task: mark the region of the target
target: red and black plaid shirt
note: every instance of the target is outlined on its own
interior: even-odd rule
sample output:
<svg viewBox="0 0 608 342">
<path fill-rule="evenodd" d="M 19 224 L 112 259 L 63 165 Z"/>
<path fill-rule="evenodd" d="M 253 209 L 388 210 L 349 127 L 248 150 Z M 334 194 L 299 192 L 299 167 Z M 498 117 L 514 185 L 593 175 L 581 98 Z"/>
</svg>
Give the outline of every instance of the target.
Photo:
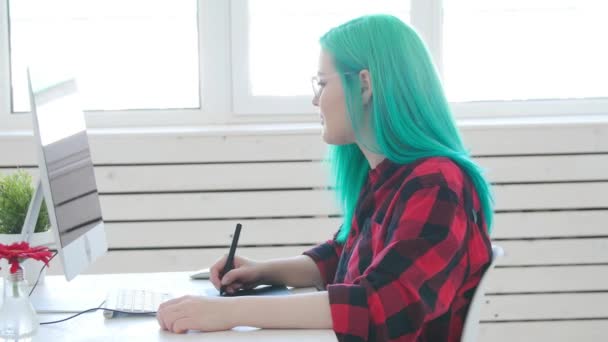
<svg viewBox="0 0 608 342">
<path fill-rule="evenodd" d="M 343 246 L 336 242 L 335 238 L 304 252 L 316 262 L 328 290 L 334 331 L 340 341 L 459 341 L 469 305 L 476 288 L 491 259 L 491 245 L 478 196 L 469 179 L 454 162 L 447 158 L 432 157 L 401 166 L 386 159 L 371 171 L 359 197 L 349 237 Z"/>
</svg>

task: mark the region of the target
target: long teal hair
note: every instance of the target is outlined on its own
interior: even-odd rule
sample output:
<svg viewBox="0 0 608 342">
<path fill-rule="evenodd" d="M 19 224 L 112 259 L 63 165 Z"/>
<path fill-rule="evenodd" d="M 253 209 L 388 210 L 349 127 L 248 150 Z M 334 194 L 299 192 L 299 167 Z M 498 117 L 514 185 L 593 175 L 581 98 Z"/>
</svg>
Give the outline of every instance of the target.
<svg viewBox="0 0 608 342">
<path fill-rule="evenodd" d="M 400 164 L 407 164 L 422 158 L 437 156 L 449 158 L 459 165 L 472 181 L 480 199 L 486 224 L 490 231 L 493 219 L 493 200 L 490 186 L 484 176 L 481 168 L 473 161 L 460 136 L 432 59 L 424 43 L 415 30 L 394 16 L 386 15 L 371 15 L 355 19 L 332 29 L 319 39 L 322 49 L 332 55 L 344 89 L 347 110 L 357 141 L 371 151 L 385 156 L 390 160 Z M 333 184 L 344 215 L 344 221 L 337 238 L 339 242 L 344 242 L 350 230 L 357 199 L 370 169 L 368 162 L 357 144 L 329 146 L 328 154 Z M 358 73 L 363 70 L 369 70 L 373 93 L 368 107 L 369 115 L 366 123 L 361 93 L 361 84 Z M 369 141 L 361 134 L 364 126 L 369 127 L 373 138 Z"/>
</svg>

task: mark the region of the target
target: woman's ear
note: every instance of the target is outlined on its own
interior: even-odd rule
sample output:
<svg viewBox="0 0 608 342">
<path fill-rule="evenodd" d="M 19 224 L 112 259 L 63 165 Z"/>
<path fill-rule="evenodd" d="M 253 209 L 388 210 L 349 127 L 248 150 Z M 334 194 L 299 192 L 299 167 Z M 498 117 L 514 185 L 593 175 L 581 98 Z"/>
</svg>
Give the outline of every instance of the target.
<svg viewBox="0 0 608 342">
<path fill-rule="evenodd" d="M 371 77 L 369 72 L 370 71 L 365 69 L 361 71 L 360 71 L 359 75 L 361 87 L 363 105 L 367 105 L 370 103 L 372 96 L 372 90 Z"/>
</svg>

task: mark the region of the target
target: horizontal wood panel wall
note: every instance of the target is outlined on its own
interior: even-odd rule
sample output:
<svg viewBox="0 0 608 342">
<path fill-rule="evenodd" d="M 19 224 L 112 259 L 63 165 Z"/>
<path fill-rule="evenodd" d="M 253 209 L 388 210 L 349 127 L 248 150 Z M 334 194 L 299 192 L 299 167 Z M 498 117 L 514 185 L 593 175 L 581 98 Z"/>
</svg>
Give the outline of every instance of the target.
<svg viewBox="0 0 608 342">
<path fill-rule="evenodd" d="M 227 251 L 235 222 L 244 223 L 240 253 L 260 260 L 295 255 L 330 237 L 340 224 L 340 214 L 328 185 L 328 174 L 323 159 L 325 148 L 316 132 L 256 134 L 149 133 L 143 134 L 90 134 L 92 152 L 111 252 L 90 268 L 89 273 L 143 272 L 189 270 L 207 266 Z M 481 341 L 571 341 L 575 335 L 578 340 L 597 341 L 608 332 L 608 200 L 608 124 L 538 125 L 527 126 L 463 127 L 463 135 L 475 158 L 485 169 L 494 186 L 497 213 L 492 238 L 508 253 L 499 262 L 489 281 L 485 306 L 482 311 Z M 30 136 L 17 134 L 0 136 L 0 172 L 9 173 L 20 167 L 37 176 L 35 151 Z M 61 273 L 61 265 L 56 261 L 49 273 Z"/>
</svg>

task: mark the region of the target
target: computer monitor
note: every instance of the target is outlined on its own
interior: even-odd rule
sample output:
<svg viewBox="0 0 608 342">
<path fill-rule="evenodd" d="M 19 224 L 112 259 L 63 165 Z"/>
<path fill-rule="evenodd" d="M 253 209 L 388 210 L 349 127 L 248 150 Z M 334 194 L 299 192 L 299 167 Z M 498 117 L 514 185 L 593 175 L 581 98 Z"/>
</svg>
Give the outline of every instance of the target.
<svg viewBox="0 0 608 342">
<path fill-rule="evenodd" d="M 43 196 L 44 197 L 55 238 L 55 244 L 63 267 L 65 278 L 69 281 L 81 273 L 98 258 L 107 252 L 107 241 L 86 128 L 84 115 L 80 101 L 77 86 L 74 78 L 61 73 L 57 68 L 47 69 L 29 68 L 28 73 L 29 91 L 35 144 L 38 156 L 39 182 L 28 212 L 22 233 L 26 241 L 33 231 Z"/>
</svg>

